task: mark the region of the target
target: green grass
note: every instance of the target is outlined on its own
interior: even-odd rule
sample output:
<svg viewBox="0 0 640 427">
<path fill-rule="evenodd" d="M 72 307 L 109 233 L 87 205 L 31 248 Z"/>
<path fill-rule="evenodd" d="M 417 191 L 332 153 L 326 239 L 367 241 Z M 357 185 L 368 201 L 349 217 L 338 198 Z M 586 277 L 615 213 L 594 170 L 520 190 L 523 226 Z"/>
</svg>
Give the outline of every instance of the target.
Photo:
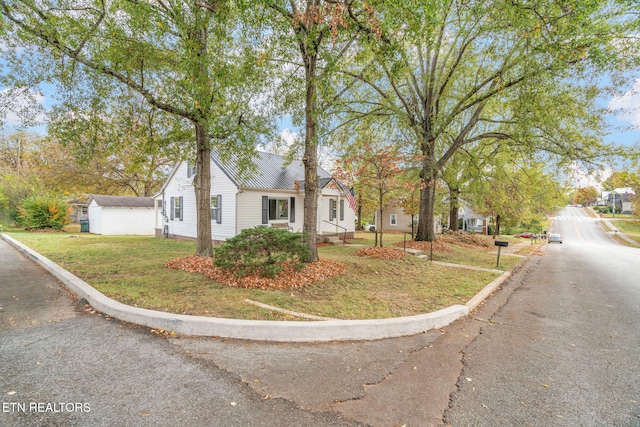
<svg viewBox="0 0 640 427">
<path fill-rule="evenodd" d="M 363 233 L 349 246 L 330 246 L 318 248 L 320 256 L 341 261 L 349 267 L 347 274 L 297 289 L 279 290 L 258 290 L 234 288 L 213 281 L 198 273 L 189 273 L 164 267 L 166 261 L 195 253 L 195 243 L 149 237 L 100 236 L 77 232 L 47 233 L 10 232 L 11 236 L 44 255 L 81 278 L 109 297 L 130 305 L 175 313 L 244 319 L 291 320 L 291 316 L 260 308 L 245 302 L 245 298 L 297 312 L 341 319 L 371 319 L 412 315 L 429 312 L 455 304 L 464 304 L 498 275 L 494 273 L 442 266 L 410 255 L 398 260 L 384 260 L 354 255 L 360 244 L 371 246 L 372 233 Z M 453 253 L 434 256 L 436 260 L 494 268 L 497 255 L 486 253 L 490 250 L 461 248 L 451 245 Z M 518 258 L 502 256 L 500 268 L 507 268 L 518 262 Z M 396 241 L 402 241 L 402 235 L 384 234 L 385 247 Z"/>
<path fill-rule="evenodd" d="M 617 229 L 631 238 L 640 244 L 640 220 L 635 219 L 633 220 L 619 220 L 614 223 L 614 225 Z"/>
</svg>

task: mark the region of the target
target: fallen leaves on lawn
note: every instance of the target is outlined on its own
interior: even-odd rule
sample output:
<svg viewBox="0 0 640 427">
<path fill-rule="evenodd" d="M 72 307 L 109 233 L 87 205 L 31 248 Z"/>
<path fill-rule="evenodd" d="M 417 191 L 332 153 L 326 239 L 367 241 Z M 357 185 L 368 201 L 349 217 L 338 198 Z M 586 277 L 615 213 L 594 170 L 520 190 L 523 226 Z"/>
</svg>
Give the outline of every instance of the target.
<svg viewBox="0 0 640 427">
<path fill-rule="evenodd" d="M 485 247 L 486 248 L 493 246 L 493 239 L 489 236 L 460 231 L 450 232 L 441 235 L 438 239 L 443 242 L 469 248 Z"/>
<path fill-rule="evenodd" d="M 377 258 L 382 259 L 398 259 L 403 257 L 407 254 L 405 252 L 395 248 L 371 247 L 357 250 L 355 254 L 359 256 L 368 256 Z"/>
<path fill-rule="evenodd" d="M 443 243 L 439 241 L 432 242 L 424 241 L 407 241 L 406 244 L 407 248 L 420 250 L 426 253 L 428 253 L 433 247 L 433 251 L 447 253 L 453 252 L 453 250 Z M 397 246 L 403 246 L 404 242 L 400 242 L 395 244 Z"/>
<path fill-rule="evenodd" d="M 298 288 L 319 281 L 344 274 L 347 269 L 345 264 L 333 260 L 321 259 L 312 263 L 307 263 L 301 271 L 295 271 L 291 265 L 284 265 L 282 271 L 274 278 L 263 277 L 256 275 L 250 275 L 239 278 L 213 265 L 213 259 L 209 257 L 202 257 L 197 254 L 172 260 L 166 263 L 165 267 L 191 272 L 200 273 L 217 282 L 228 286 L 244 288 L 261 289 L 279 289 Z"/>
</svg>

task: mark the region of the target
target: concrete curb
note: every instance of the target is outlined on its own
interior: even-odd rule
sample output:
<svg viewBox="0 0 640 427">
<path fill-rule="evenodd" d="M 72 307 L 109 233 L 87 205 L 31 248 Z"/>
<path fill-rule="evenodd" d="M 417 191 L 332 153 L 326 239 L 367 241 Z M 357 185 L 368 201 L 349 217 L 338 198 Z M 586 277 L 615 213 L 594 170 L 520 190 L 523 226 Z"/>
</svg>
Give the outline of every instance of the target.
<svg viewBox="0 0 640 427">
<path fill-rule="evenodd" d="M 6 241 L 52 274 L 80 298 L 84 298 L 95 309 L 116 319 L 183 335 L 220 337 L 261 341 L 284 342 L 314 342 L 372 340 L 412 335 L 443 327 L 468 314 L 510 277 L 511 273 L 506 272 L 490 283 L 465 305 L 456 305 L 430 313 L 408 317 L 368 320 L 334 320 L 310 322 L 306 321 L 255 321 L 174 314 L 129 306 L 116 301 L 104 295 L 82 280 L 45 257 L 3 233 L 0 238 Z"/>
</svg>

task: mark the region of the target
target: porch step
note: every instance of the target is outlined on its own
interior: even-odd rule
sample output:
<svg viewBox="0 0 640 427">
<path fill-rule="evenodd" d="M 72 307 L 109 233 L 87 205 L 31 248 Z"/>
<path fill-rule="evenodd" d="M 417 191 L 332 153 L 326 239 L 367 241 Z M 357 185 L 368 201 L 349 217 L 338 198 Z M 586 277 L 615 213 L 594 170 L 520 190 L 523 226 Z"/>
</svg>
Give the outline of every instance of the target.
<svg viewBox="0 0 640 427">
<path fill-rule="evenodd" d="M 343 241 L 337 236 L 329 236 L 324 238 L 324 242 L 327 243 L 334 245 L 343 245 Z"/>
</svg>

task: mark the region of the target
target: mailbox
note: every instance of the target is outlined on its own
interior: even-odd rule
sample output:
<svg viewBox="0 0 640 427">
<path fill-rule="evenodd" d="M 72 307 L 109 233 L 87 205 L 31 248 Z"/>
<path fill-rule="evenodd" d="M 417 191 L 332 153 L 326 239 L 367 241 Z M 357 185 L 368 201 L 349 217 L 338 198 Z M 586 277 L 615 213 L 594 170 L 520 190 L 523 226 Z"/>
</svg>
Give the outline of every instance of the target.
<svg viewBox="0 0 640 427">
<path fill-rule="evenodd" d="M 508 247 L 509 242 L 507 241 L 495 241 L 495 246 L 506 247 Z"/>
</svg>

